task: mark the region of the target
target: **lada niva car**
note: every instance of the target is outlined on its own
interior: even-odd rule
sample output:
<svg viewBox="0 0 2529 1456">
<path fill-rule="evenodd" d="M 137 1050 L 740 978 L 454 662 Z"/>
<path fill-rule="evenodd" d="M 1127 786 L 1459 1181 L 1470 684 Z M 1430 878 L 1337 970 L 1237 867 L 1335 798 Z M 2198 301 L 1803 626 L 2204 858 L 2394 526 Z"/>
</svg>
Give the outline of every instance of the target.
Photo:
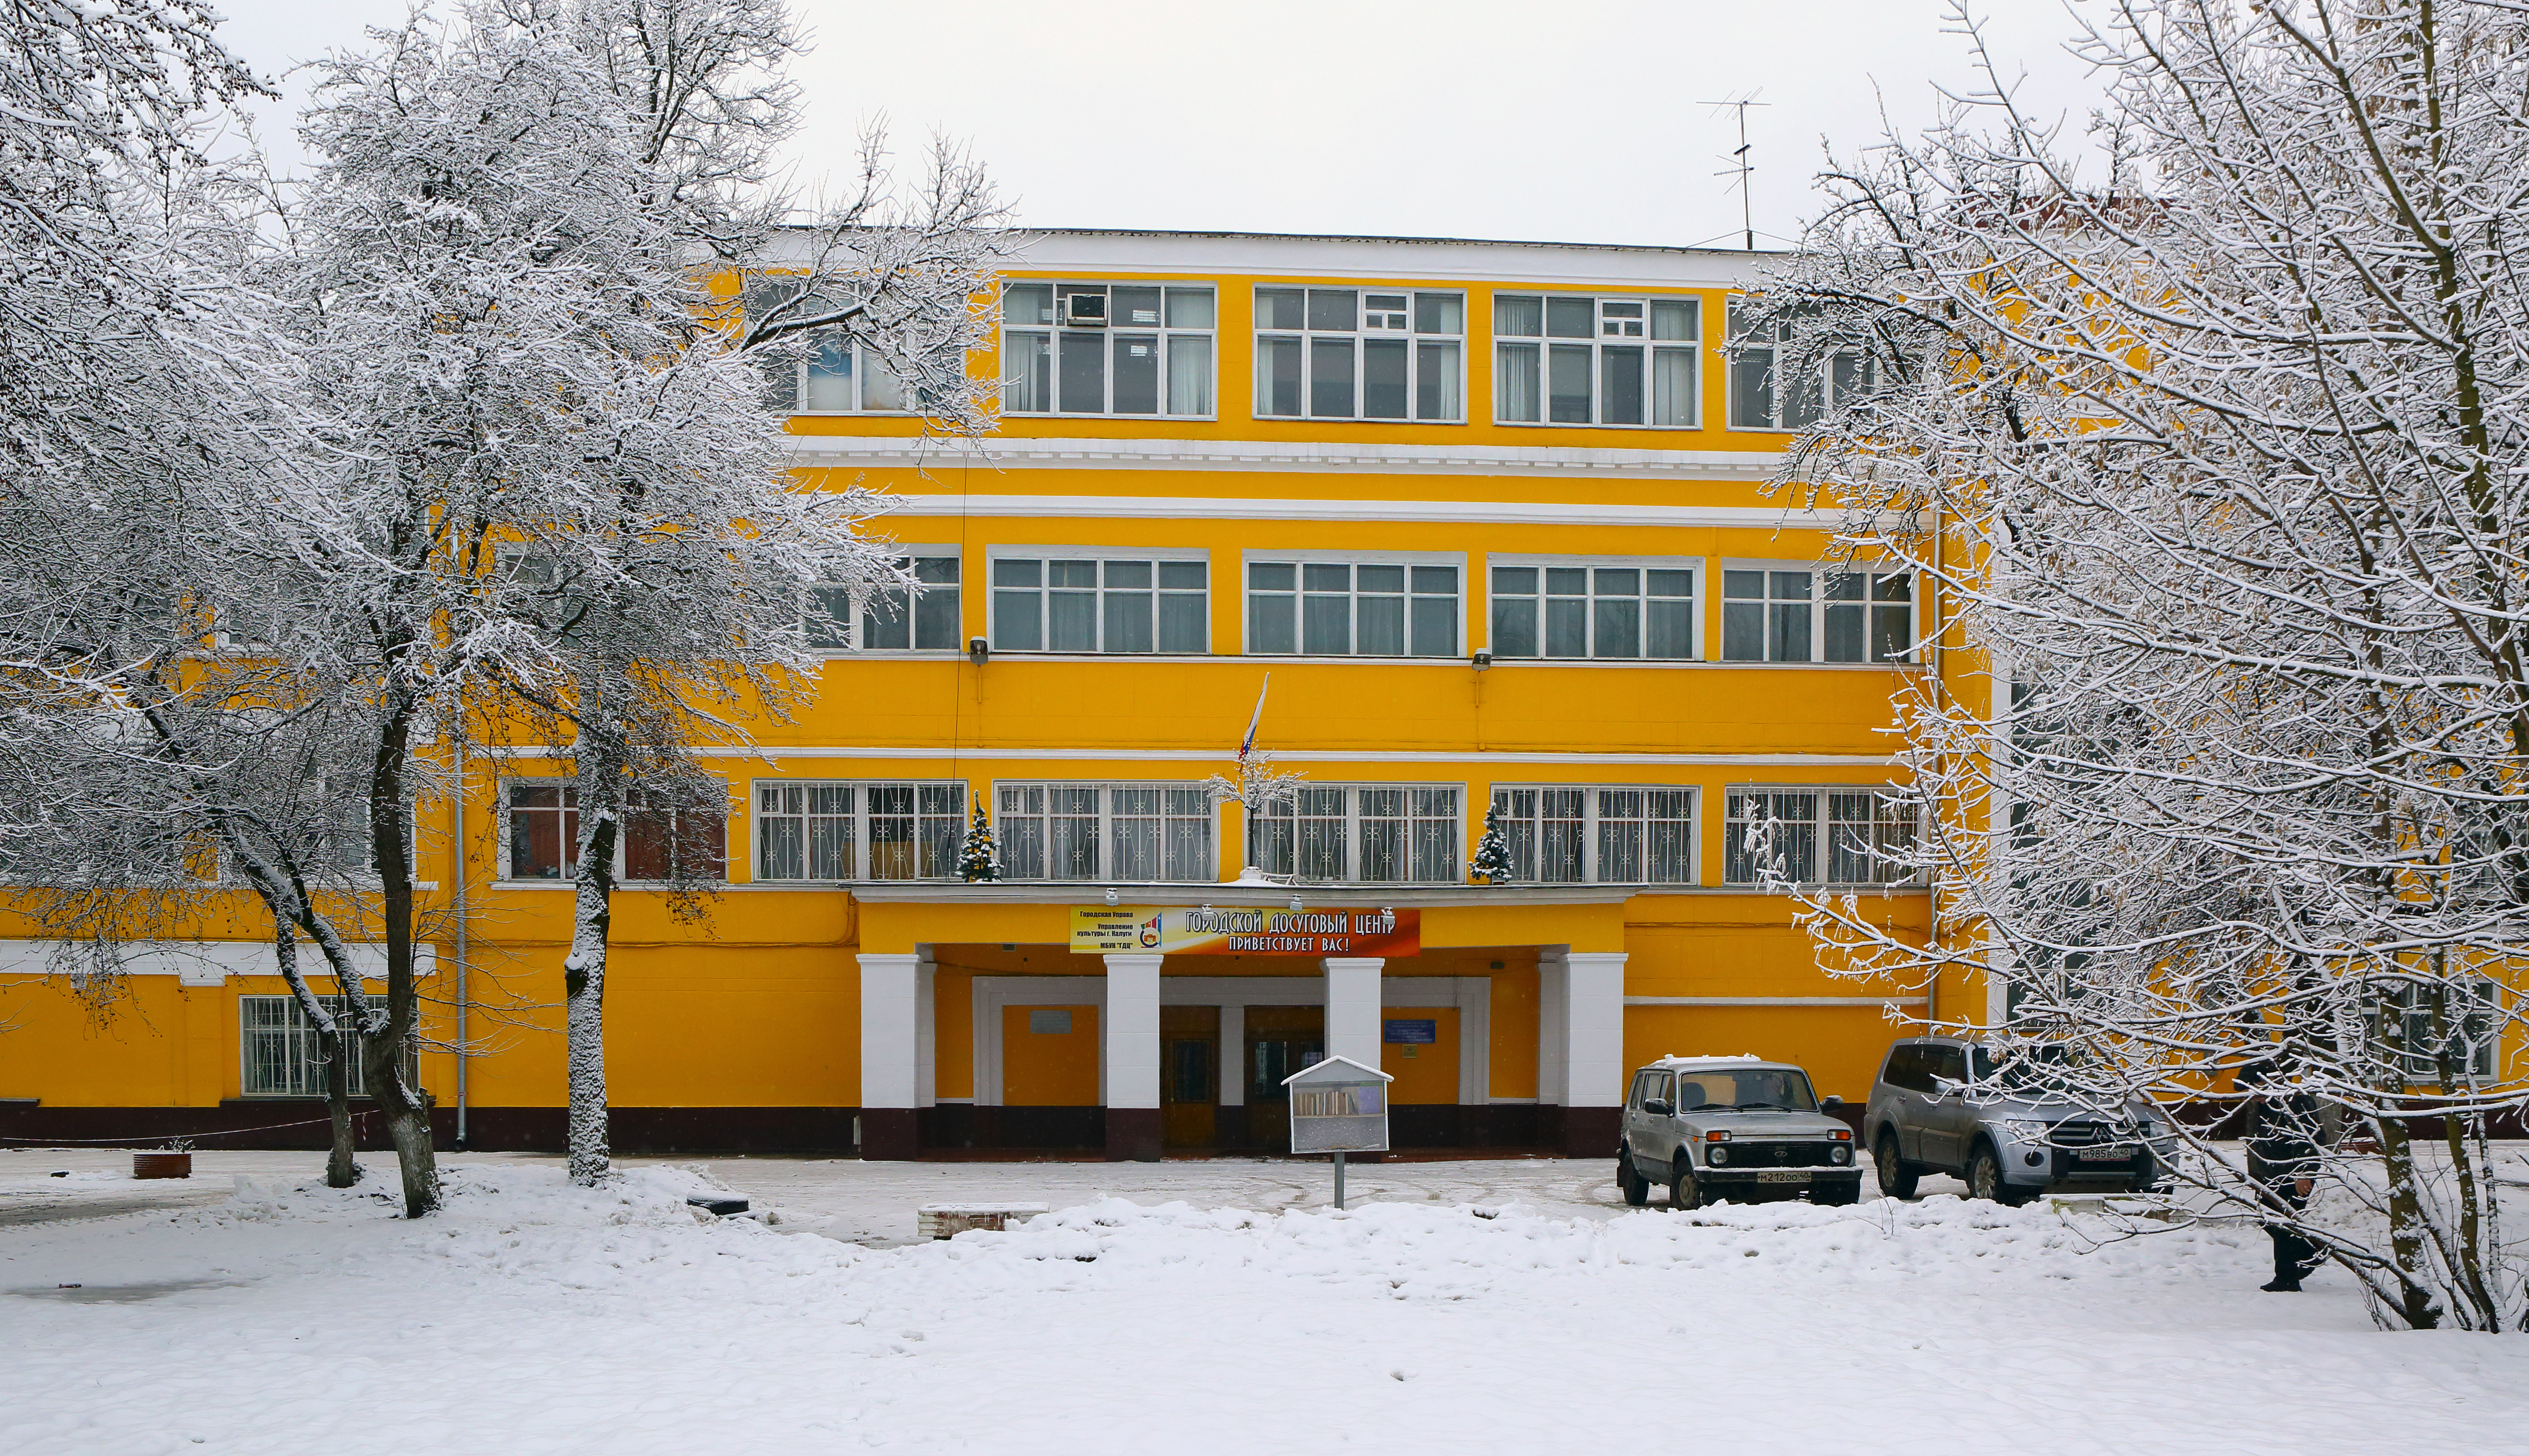
<svg viewBox="0 0 2529 1456">
<path fill-rule="evenodd" d="M 1637 1071 L 1623 1110 L 1618 1182 L 1628 1205 L 1643 1206 L 1654 1183 L 1667 1187 L 1672 1207 L 1686 1211 L 1708 1203 L 1806 1198 L 1820 1205 L 1851 1205 L 1858 1200 L 1860 1175 L 1852 1130 L 1816 1100 L 1806 1073 L 1796 1065 L 1749 1056 L 1670 1057 L 1653 1062 Z M 1832 1096 L 1822 1105 L 1829 1110 L 1842 1103 Z"/>
</svg>

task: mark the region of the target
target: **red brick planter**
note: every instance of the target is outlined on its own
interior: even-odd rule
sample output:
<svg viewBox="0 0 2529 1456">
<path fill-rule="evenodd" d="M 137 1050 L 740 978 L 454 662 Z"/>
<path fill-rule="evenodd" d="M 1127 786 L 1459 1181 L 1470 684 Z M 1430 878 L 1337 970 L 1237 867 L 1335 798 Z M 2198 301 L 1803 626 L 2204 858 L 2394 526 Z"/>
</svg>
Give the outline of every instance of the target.
<svg viewBox="0 0 2529 1456">
<path fill-rule="evenodd" d="M 134 1175 L 135 1179 L 189 1178 L 191 1171 L 191 1154 L 183 1152 L 135 1152 L 134 1157 Z"/>
</svg>

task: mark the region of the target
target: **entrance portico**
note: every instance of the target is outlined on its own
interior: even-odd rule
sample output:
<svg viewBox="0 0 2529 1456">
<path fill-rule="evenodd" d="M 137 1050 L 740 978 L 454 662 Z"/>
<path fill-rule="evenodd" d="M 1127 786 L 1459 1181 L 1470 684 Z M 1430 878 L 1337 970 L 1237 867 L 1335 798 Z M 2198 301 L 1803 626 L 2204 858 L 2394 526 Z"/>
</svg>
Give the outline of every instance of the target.
<svg viewBox="0 0 2529 1456">
<path fill-rule="evenodd" d="M 1332 889 L 1299 890 L 1312 913 L 1412 907 L 1421 915 L 1421 943 L 1398 956 L 1074 951 L 1067 938 L 1072 906 L 1109 903 L 1101 888 L 856 886 L 861 936 L 861 1151 L 866 1158 L 912 1158 L 931 1148 L 1069 1149 L 1118 1159 L 1156 1159 L 1165 1147 L 1270 1152 L 1276 1145 L 1279 1074 L 1260 1082 L 1259 1065 L 1337 1053 L 1395 1073 L 1397 1145 L 1544 1147 L 1587 1157 L 1612 1149 L 1624 1081 L 1622 892 L 1591 889 L 1396 893 Z M 1124 905 L 1190 901 L 1184 886 L 1124 889 Z M 1239 906 L 1242 887 L 1206 887 L 1203 905 Z M 1243 898 L 1279 909 L 1296 891 L 1277 887 Z"/>
</svg>

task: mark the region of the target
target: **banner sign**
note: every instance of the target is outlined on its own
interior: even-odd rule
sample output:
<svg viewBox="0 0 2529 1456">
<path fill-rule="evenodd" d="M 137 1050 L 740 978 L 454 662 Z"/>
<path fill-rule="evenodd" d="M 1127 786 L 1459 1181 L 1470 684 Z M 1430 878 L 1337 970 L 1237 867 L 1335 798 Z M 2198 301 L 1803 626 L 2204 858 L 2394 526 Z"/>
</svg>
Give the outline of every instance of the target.
<svg viewBox="0 0 2529 1456">
<path fill-rule="evenodd" d="M 1070 950 L 1088 953 L 1238 954 L 1304 956 L 1412 956 L 1420 952 L 1419 909 L 1346 909 L 1301 910 L 1226 907 L 1072 906 Z"/>
</svg>

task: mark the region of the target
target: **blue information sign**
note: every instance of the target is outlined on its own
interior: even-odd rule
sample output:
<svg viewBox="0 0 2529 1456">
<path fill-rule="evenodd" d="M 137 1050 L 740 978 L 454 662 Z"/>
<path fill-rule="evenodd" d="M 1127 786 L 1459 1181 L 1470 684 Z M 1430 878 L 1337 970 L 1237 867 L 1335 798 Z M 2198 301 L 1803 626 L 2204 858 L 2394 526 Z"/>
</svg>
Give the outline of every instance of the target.
<svg viewBox="0 0 2529 1456">
<path fill-rule="evenodd" d="M 1436 1045 L 1436 1019 L 1384 1019 L 1383 1043 L 1393 1045 Z"/>
</svg>

